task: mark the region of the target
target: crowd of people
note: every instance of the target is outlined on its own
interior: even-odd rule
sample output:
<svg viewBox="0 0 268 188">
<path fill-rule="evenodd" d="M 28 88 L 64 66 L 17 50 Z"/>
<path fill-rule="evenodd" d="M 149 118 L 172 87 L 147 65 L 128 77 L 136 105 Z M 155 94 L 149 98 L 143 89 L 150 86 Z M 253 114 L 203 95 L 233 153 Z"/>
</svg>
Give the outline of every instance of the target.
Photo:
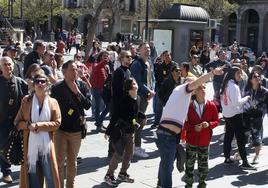
<svg viewBox="0 0 268 188">
<path fill-rule="evenodd" d="M 160 160 L 157 187 L 172 188 L 172 172 L 178 144 L 185 144 L 186 151 L 185 174 L 185 187 L 189 188 L 193 186 L 194 178 L 194 163 L 198 160 L 199 181 L 198 188 L 206 188 L 206 180 L 208 173 L 209 147 L 212 135 L 212 129 L 219 125 L 220 121 L 219 115 L 221 111 L 225 124 L 224 144 L 223 149 L 225 159 L 223 163 L 230 165 L 235 162 L 231 154 L 232 142 L 236 141 L 238 148 L 237 159 L 242 160 L 241 169 L 254 170 L 254 164 L 258 163 L 263 137 L 263 118 L 267 111 L 268 99 L 267 81 L 268 59 L 264 53 L 251 68 L 246 53 L 232 55 L 231 62 L 227 61 L 226 52 L 217 45 L 207 43 L 201 51 L 194 47 L 189 52 L 189 62 L 174 62 L 171 52 L 167 50 L 158 55 L 153 42 L 143 42 L 139 46 L 129 45 L 127 49 L 123 49 L 119 46 L 109 45 L 107 49 L 103 49 L 99 40 L 94 41 L 87 60 L 81 44 L 81 35 L 77 32 L 74 39 L 70 33 L 64 42 L 59 36 L 57 44 L 36 40 L 33 45 L 28 37 L 23 48 L 19 44 L 7 46 L 2 53 L 0 60 L 0 86 L 1 90 L 0 99 L 0 145 L 5 143 L 11 130 L 15 126 L 23 132 L 24 162 L 21 166 L 20 177 L 20 188 L 34 188 L 43 187 L 44 179 L 48 188 L 70 188 L 74 187 L 77 168 L 78 155 L 85 126 L 85 110 L 91 108 L 97 132 L 103 132 L 109 143 L 107 155 L 111 157 L 108 169 L 103 180 L 110 186 L 118 186 L 118 181 L 133 183 L 135 179 L 129 175 L 128 170 L 133 155 L 142 158 L 150 157 L 142 146 L 142 133 L 147 119 L 145 114 L 150 100 L 153 100 L 154 121 L 151 127 L 155 132 L 155 141 L 160 154 Z M 0 158 L 1 171 L 3 175 L 3 182 L 12 183 L 11 165 L 4 159 Z M 252 163 L 248 162 L 247 157 L 246 145 L 249 139 L 255 149 L 255 156 Z M 213 82 L 214 98 L 211 102 L 206 97 L 206 84 L 209 80 Z M 77 50 L 72 60 L 64 61 L 65 54 L 70 54 L 73 45 Z M 108 127 L 103 127 L 103 122 L 108 113 L 110 118 Z M 122 166 L 116 179 L 115 170 L 122 159 Z M 63 182 L 66 173 L 66 183 Z"/>
</svg>

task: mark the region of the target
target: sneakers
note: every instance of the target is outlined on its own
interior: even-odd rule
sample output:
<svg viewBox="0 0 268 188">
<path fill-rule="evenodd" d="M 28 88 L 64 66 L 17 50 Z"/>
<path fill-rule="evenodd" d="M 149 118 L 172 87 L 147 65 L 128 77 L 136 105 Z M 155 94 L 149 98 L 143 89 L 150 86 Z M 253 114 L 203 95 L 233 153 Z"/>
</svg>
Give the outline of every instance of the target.
<svg viewBox="0 0 268 188">
<path fill-rule="evenodd" d="M 239 152 L 236 152 L 234 155 L 234 160 L 238 161 L 241 160 L 241 156 L 240 156 Z"/>
<path fill-rule="evenodd" d="M 233 164 L 235 161 L 230 158 L 226 158 L 224 162 L 226 164 Z"/>
<path fill-rule="evenodd" d="M 142 158 L 148 158 L 149 156 L 145 151 L 145 150 L 139 147 L 135 147 L 134 150 L 134 156 L 136 156 Z"/>
<path fill-rule="evenodd" d="M 12 177 L 9 175 L 5 176 L 3 176 L 2 179 L 3 182 L 7 184 L 11 184 L 13 181 Z"/>
<path fill-rule="evenodd" d="M 104 178 L 105 183 L 110 186 L 113 187 L 117 187 L 118 185 L 116 180 L 114 176 L 115 175 L 111 175 L 107 174 Z"/>
<path fill-rule="evenodd" d="M 117 180 L 124 182 L 130 183 L 134 183 L 134 179 L 132 178 L 130 178 L 129 174 L 125 173 L 121 173 L 121 171 L 118 176 Z"/>
<path fill-rule="evenodd" d="M 256 155 L 255 156 L 253 159 L 252 164 L 258 164 L 259 162 L 259 157 L 260 156 Z"/>
<path fill-rule="evenodd" d="M 242 162 L 244 163 L 240 166 L 242 169 L 249 170 L 256 170 L 256 168 L 248 163 L 249 162 Z"/>
</svg>

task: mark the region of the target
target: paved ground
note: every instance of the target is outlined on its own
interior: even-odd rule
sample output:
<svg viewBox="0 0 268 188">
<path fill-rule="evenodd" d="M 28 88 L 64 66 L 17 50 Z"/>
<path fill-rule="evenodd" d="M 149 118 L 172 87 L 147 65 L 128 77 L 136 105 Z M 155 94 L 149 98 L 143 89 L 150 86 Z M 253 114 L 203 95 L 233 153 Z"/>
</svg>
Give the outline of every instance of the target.
<svg viewBox="0 0 268 188">
<path fill-rule="evenodd" d="M 268 121 L 266 116 L 264 124 L 264 145 L 261 152 L 260 163 L 256 165 L 257 169 L 256 171 L 245 171 L 238 167 L 238 163 L 233 165 L 227 166 L 223 164 L 223 152 L 222 154 L 223 147 L 222 142 L 219 142 L 219 138 L 223 132 L 224 128 L 222 125 L 214 129 L 212 141 L 210 147 L 210 156 L 209 165 L 210 169 L 207 183 L 209 188 L 214 188 L 245 187 L 250 188 L 259 187 L 268 188 L 268 161 L 266 156 L 268 156 L 268 131 L 266 127 L 268 126 Z M 90 125 L 88 135 L 81 145 L 80 156 L 83 158 L 82 163 L 78 168 L 78 174 L 76 178 L 76 188 L 103 188 L 107 187 L 103 182 L 103 178 L 107 170 L 108 161 L 107 154 L 108 142 L 104 139 L 104 135 L 100 133 L 96 134 L 93 122 L 89 122 Z M 156 147 L 153 136 L 153 130 L 150 129 L 150 125 L 145 127 L 143 134 L 143 146 L 150 155 L 150 159 L 138 159 L 134 157 L 132 163 L 128 172 L 136 179 L 134 184 L 121 183 L 118 187 L 137 188 L 145 188 L 156 187 L 158 167 L 159 163 L 159 154 Z M 175 167 L 173 174 L 173 187 L 184 187 L 184 184 L 181 179 L 185 173 L 179 173 Z M 16 188 L 18 187 L 19 167 L 12 167 L 13 173 L 13 177 L 15 181 L 13 184 L 7 186 L 2 182 L 0 182 L 0 187 L 9 187 Z M 251 162 L 254 156 L 252 148 L 248 148 L 249 156 L 249 160 Z M 207 91 L 210 99 L 212 94 L 212 89 L 211 84 L 208 84 Z M 147 112 L 148 116 L 151 117 L 152 110 L 151 105 Z M 89 111 L 87 113 L 89 117 L 92 112 Z M 105 125 L 107 125 L 109 121 L 105 121 Z"/>
</svg>

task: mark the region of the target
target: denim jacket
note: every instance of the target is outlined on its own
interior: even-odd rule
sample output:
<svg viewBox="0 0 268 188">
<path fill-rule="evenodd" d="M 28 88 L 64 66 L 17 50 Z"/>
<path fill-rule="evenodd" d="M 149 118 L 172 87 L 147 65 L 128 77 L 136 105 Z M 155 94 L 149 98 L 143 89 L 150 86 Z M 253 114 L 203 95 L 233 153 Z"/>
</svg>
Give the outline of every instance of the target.
<svg viewBox="0 0 268 188">
<path fill-rule="evenodd" d="M 148 68 L 144 61 L 143 61 L 140 57 L 133 61 L 133 62 L 130 68 L 131 74 L 135 79 L 137 83 L 139 88 L 138 89 L 138 94 L 140 97 L 147 98 L 148 94 L 150 89 L 152 89 L 152 85 L 150 86 L 147 85 L 147 68 Z M 150 83 L 153 83 L 152 77 L 149 79 L 151 79 Z M 152 75 L 153 77 L 153 73 L 152 71 Z M 153 65 L 151 64 L 150 64 L 151 66 Z"/>
</svg>

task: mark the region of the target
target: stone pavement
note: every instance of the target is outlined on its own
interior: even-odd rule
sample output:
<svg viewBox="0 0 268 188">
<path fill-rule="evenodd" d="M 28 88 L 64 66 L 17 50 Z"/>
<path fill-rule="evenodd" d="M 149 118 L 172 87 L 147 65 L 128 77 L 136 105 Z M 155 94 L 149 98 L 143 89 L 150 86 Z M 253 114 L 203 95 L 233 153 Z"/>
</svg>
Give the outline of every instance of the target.
<svg viewBox="0 0 268 188">
<path fill-rule="evenodd" d="M 236 164 L 227 166 L 223 164 L 224 159 L 222 151 L 223 149 L 223 143 L 218 141 L 224 130 L 224 125 L 216 127 L 213 132 L 213 136 L 210 148 L 210 156 L 209 165 L 210 169 L 207 183 L 209 188 L 214 188 L 218 187 L 222 188 L 237 187 L 257 187 L 268 188 L 268 161 L 266 156 L 268 156 L 268 132 L 266 127 L 268 125 L 267 116 L 264 123 L 264 136 L 265 134 L 263 150 L 261 151 L 260 162 L 257 166 L 257 171 L 250 171 L 242 170 L 238 167 L 238 163 Z M 90 120 L 88 135 L 81 145 L 80 156 L 83 158 L 81 163 L 78 167 L 78 174 L 76 178 L 76 188 L 104 188 L 108 187 L 103 182 L 103 178 L 107 170 L 109 160 L 107 157 L 108 142 L 104 139 L 104 134 L 100 133 L 96 134 L 94 123 Z M 145 127 L 143 134 L 143 146 L 150 155 L 150 158 L 146 159 L 139 159 L 134 157 L 128 172 L 135 178 L 134 184 L 122 183 L 118 187 L 135 188 L 145 188 L 156 187 L 159 161 L 159 154 L 156 147 L 153 136 L 153 133 L 149 125 Z M 184 183 L 181 179 L 185 173 L 179 173 L 175 166 L 173 174 L 173 187 L 184 187 Z M 19 167 L 12 167 L 13 173 L 13 177 L 16 181 L 12 184 L 7 186 L 2 182 L 0 182 L 0 187 L 18 187 Z M 253 149 L 248 147 L 249 155 L 249 161 L 252 161 L 254 156 Z M 152 109 L 151 104 L 146 114 L 149 114 L 149 120 L 150 120 Z M 211 84 L 208 84 L 208 94 L 211 98 Z M 105 125 L 107 125 L 109 121 L 104 121 Z M 91 110 L 86 113 L 90 116 Z M 196 187 L 197 183 L 193 185 Z"/>
</svg>

